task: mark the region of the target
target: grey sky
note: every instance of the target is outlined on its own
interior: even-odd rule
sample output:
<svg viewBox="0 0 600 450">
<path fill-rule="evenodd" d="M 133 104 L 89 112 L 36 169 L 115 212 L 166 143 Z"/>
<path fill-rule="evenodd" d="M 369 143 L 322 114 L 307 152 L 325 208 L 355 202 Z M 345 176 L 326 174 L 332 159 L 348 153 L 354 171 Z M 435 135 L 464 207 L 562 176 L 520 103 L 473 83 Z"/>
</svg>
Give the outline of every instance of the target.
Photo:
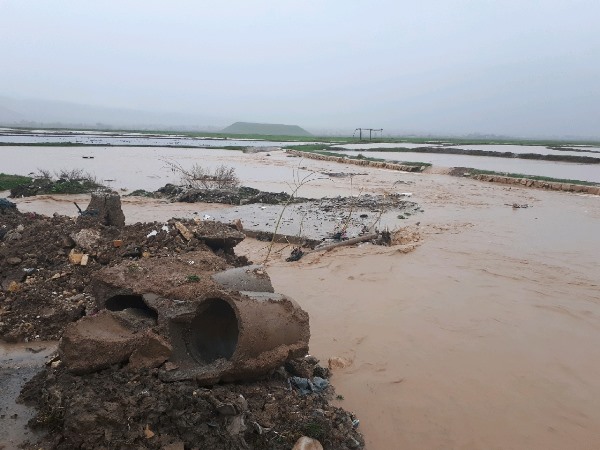
<svg viewBox="0 0 600 450">
<path fill-rule="evenodd" d="M 288 123 L 324 129 L 373 126 L 403 132 L 466 133 L 475 132 L 520 135 L 563 135 L 600 136 L 600 2 L 596 0 L 473 0 L 369 1 L 335 0 L 108 1 L 0 0 L 0 95 L 68 101 L 96 105 L 156 111 L 176 111 L 234 120 Z"/>
</svg>

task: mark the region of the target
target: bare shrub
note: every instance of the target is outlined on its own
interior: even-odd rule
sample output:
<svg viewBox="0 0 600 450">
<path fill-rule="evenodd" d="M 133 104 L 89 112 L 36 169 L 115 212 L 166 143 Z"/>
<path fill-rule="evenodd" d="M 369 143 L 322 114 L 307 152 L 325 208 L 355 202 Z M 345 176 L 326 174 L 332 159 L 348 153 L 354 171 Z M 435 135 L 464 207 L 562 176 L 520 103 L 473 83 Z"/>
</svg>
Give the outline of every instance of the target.
<svg viewBox="0 0 600 450">
<path fill-rule="evenodd" d="M 49 180 L 52 179 L 52 173 L 47 169 L 39 169 L 38 167 L 37 172 L 35 175 L 35 178 L 45 179 Z"/>
<path fill-rule="evenodd" d="M 231 190 L 239 187 L 240 181 L 235 172 L 235 168 L 230 166 L 220 165 L 212 171 L 203 167 L 198 164 L 194 164 L 191 169 L 185 169 L 178 163 L 170 161 L 165 161 L 172 171 L 180 175 L 181 183 L 186 186 L 197 189 L 204 189 Z"/>
</svg>

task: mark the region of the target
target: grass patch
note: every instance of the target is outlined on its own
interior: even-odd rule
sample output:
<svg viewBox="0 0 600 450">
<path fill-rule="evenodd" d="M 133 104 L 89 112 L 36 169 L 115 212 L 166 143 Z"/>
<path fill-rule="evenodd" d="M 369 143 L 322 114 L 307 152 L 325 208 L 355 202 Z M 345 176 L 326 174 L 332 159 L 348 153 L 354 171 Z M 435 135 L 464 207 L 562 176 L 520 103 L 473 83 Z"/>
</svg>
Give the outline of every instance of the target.
<svg viewBox="0 0 600 450">
<path fill-rule="evenodd" d="M 0 173 L 0 191 L 10 190 L 17 186 L 30 183 L 33 179 L 31 177 L 16 175 L 12 175 Z"/>
</svg>

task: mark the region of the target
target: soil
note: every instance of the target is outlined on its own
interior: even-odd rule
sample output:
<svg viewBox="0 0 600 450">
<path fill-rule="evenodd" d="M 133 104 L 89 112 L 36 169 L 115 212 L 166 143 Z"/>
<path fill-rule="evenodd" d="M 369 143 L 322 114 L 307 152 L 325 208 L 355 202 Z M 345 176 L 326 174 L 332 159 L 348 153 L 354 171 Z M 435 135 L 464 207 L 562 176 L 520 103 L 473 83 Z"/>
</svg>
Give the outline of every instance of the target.
<svg viewBox="0 0 600 450">
<path fill-rule="evenodd" d="M 82 375 L 71 374 L 55 355 L 44 369 L 25 384 L 19 401 L 34 407 L 37 411 L 28 424 L 40 436 L 38 442 L 26 442 L 23 448 L 64 449 L 78 448 L 219 449 L 290 449 L 302 435 L 318 439 L 326 449 L 352 449 L 365 447 L 363 437 L 357 430 L 358 422 L 352 414 L 330 404 L 334 391 L 330 385 L 324 390 L 302 395 L 290 382 L 291 376 L 328 378 L 329 371 L 317 365 L 317 360 L 310 357 L 288 362 L 265 378 L 257 381 L 223 384 L 200 388 L 196 381 L 163 382 L 158 378 L 159 368 L 138 370 L 119 364 L 98 372 Z M 103 226 L 95 218 L 83 216 L 73 219 L 58 215 L 47 217 L 32 213 L 23 214 L 7 203 L 0 210 L 0 276 L 3 288 L 0 298 L 0 337 L 8 342 L 56 339 L 61 337 L 64 327 L 84 316 L 97 313 L 97 307 L 89 291 L 91 276 L 101 268 L 132 260 L 149 262 L 151 258 L 179 258 L 206 253 L 204 270 L 211 271 L 247 265 L 249 260 L 234 255 L 231 244 L 233 228 L 225 224 L 188 220 L 134 224 L 122 227 Z M 69 256 L 74 249 L 76 253 L 89 255 L 87 265 L 74 264 Z M 186 239 L 176 221 L 193 230 L 196 236 Z M 13 372 L 0 375 L 11 378 Z"/>
<path fill-rule="evenodd" d="M 128 448 L 161 449 L 291 449 L 298 438 L 305 435 L 319 440 L 325 449 L 355 449 L 364 447 L 363 438 L 357 430 L 358 422 L 353 415 L 328 403 L 334 392 L 330 385 L 324 392 L 302 395 L 289 381 L 291 374 L 282 367 L 267 380 L 248 383 L 217 385 L 207 388 L 199 388 L 194 381 L 166 383 L 159 381 L 156 371 L 132 372 L 116 366 L 97 373 L 81 376 L 72 375 L 61 367 L 56 368 L 48 367 L 25 385 L 20 400 L 37 407 L 39 413 L 30 422 L 31 428 L 49 430 L 48 435 L 39 443 L 24 448 L 65 449 L 79 448 L 86 449 Z M 313 372 L 323 376 L 328 372 L 317 365 Z"/>
<path fill-rule="evenodd" d="M 285 192 L 275 193 L 262 191 L 249 187 L 242 187 L 232 190 L 210 189 L 196 189 L 168 184 L 156 192 L 155 191 L 154 196 L 164 196 L 174 201 L 193 203 L 197 202 L 210 203 L 219 203 L 235 205 L 239 205 L 260 203 L 273 205 L 277 205 L 291 203 L 300 203 L 308 201 L 309 199 L 298 197 L 293 197 Z"/>
<path fill-rule="evenodd" d="M 185 240 L 174 226 L 175 219 L 164 224 L 156 222 L 128 225 L 122 228 L 101 225 L 92 217 L 69 218 L 62 216 L 47 217 L 33 213 L 22 213 L 11 207 L 0 214 L 0 280 L 0 337 L 7 342 L 59 339 L 65 325 L 95 311 L 95 307 L 89 293 L 89 284 L 92 273 L 105 266 L 115 265 L 124 260 L 136 260 L 142 258 L 161 258 L 202 250 L 223 256 L 223 268 L 240 266 L 248 263 L 247 258 L 235 256 L 230 248 L 220 248 L 212 240 L 207 243 L 195 237 Z M 95 230 L 99 238 L 88 248 L 81 248 L 71 237 L 82 230 Z M 73 250 L 80 254 L 90 255 L 86 266 L 70 263 L 69 253 Z M 226 236 L 229 226 L 212 222 L 206 225 L 208 234 L 219 236 L 219 228 Z M 193 220 L 181 220 L 183 224 L 198 226 Z"/>
</svg>

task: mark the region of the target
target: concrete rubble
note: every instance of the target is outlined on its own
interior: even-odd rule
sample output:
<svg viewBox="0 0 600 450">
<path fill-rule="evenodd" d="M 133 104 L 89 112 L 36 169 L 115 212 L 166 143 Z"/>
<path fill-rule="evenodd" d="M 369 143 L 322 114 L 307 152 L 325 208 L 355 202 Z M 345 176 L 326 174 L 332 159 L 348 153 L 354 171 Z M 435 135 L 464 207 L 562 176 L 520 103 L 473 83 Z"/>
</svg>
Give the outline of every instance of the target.
<svg viewBox="0 0 600 450">
<path fill-rule="evenodd" d="M 224 269 L 222 259 L 211 251 L 188 252 L 185 257 L 143 258 L 100 269 L 92 275 L 91 291 L 100 312 L 96 315 L 84 317 L 66 328 L 59 346 L 61 361 L 72 373 L 80 374 L 94 372 L 116 364 L 125 364 L 132 369 L 160 367 L 159 376 L 164 381 L 196 380 L 200 384 L 209 385 L 217 382 L 259 378 L 273 371 L 290 359 L 307 355 L 310 334 L 308 314 L 291 298 L 275 293 L 269 277 L 263 267 L 255 265 Z M 212 222 L 199 222 L 194 226 L 177 222 L 175 226 L 185 240 L 196 238 L 214 250 L 229 253 L 245 236 L 237 230 Z M 71 237 L 83 248 L 93 245 L 96 236 L 91 231 L 83 230 Z M 74 264 L 82 264 L 83 254 L 69 254 Z"/>
</svg>

